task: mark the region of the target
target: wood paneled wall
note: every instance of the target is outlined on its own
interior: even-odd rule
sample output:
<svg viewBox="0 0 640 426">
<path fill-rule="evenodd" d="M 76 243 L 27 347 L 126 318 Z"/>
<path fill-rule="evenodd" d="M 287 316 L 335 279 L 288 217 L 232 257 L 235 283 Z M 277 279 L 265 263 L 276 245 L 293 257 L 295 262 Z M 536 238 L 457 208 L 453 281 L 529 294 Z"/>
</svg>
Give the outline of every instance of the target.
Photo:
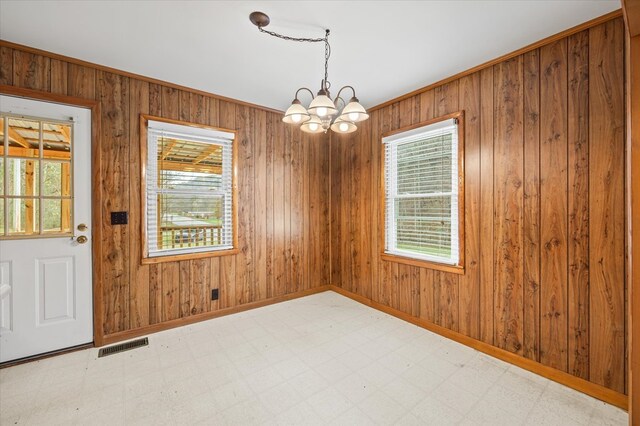
<svg viewBox="0 0 640 426">
<path fill-rule="evenodd" d="M 366 298 L 621 393 L 626 392 L 625 169 L 624 25 L 619 17 L 378 109 L 357 133 L 347 137 L 331 134 L 331 169 L 332 283 Z M 380 167 L 383 156 L 381 137 L 385 132 L 459 110 L 465 111 L 465 275 L 459 275 L 380 260 L 382 241 Z"/>
<path fill-rule="evenodd" d="M 93 258 L 101 272 L 102 305 L 102 329 L 105 339 L 125 337 L 150 326 L 229 308 L 280 297 L 329 284 L 329 264 L 326 260 L 329 250 L 329 145 L 327 136 L 308 136 L 283 124 L 280 113 L 176 87 L 40 52 L 4 43 L 0 45 L 0 84 L 96 100 L 101 108 L 99 144 L 101 159 L 96 191 L 100 192 L 102 221 L 93 225 L 101 230 L 101 258 Z M 141 194 L 140 181 L 139 117 L 141 113 L 237 130 L 238 168 L 238 235 L 240 252 L 236 255 L 141 266 L 140 225 Z M 109 219 L 111 211 L 129 211 L 128 226 L 111 226 Z M 212 288 L 219 288 L 220 300 L 210 301 Z"/>
</svg>

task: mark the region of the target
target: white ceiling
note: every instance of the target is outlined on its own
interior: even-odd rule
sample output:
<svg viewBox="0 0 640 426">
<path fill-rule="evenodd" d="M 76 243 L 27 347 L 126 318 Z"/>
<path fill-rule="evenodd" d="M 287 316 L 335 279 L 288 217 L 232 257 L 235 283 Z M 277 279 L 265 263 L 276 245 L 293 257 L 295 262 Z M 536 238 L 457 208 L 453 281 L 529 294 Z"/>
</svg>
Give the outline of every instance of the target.
<svg viewBox="0 0 640 426">
<path fill-rule="evenodd" d="M 337 88 L 347 84 L 354 86 L 362 103 L 369 107 L 439 80 L 621 7 L 619 0 L 553 1 L 223 1 L 14 1 L 1 0 L 0 5 L 0 38 L 10 41 L 241 100 L 279 109 L 286 109 L 298 87 L 307 86 L 316 92 L 323 74 L 324 46 L 320 43 L 312 44 L 288 42 L 262 34 L 249 22 L 248 15 L 257 9 L 271 16 L 270 30 L 301 37 L 323 37 L 325 27 L 331 30 L 332 55 L 329 64 L 329 78 L 336 94 Z"/>
</svg>

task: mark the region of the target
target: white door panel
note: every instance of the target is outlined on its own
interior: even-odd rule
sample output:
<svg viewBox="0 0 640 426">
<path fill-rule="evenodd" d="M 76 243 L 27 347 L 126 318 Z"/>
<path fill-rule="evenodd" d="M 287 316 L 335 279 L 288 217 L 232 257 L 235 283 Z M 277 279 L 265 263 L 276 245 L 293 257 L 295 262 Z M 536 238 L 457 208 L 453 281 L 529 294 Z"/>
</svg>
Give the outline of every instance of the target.
<svg viewBox="0 0 640 426">
<path fill-rule="evenodd" d="M 0 154 L 0 161 L 4 161 L 4 192 L 0 192 L 3 224 L 0 235 L 0 363 L 93 342 L 93 315 L 91 233 L 91 113 L 88 109 L 1 95 L 0 110 L 5 118 L 0 136 L 5 148 Z M 16 135 L 16 128 L 8 129 L 8 122 L 18 123 L 23 115 L 21 134 Z M 59 228 L 49 229 L 51 221 L 59 221 Z M 28 129 L 28 123 L 38 123 L 38 130 Z M 84 244 L 78 243 L 77 236 L 87 237 Z M 78 231 L 78 224 L 85 224 L 88 230 Z M 56 185 L 62 188 L 59 193 L 50 190 Z M 15 139 L 4 140 L 4 133 Z M 53 205 L 54 209 L 46 210 L 45 205 Z M 10 174 L 9 161 L 13 165 Z"/>
<path fill-rule="evenodd" d="M 11 269 L 11 262 L 3 261 L 0 264 L 0 333 L 8 333 L 12 331 L 12 298 L 13 300 L 12 292 Z"/>
</svg>

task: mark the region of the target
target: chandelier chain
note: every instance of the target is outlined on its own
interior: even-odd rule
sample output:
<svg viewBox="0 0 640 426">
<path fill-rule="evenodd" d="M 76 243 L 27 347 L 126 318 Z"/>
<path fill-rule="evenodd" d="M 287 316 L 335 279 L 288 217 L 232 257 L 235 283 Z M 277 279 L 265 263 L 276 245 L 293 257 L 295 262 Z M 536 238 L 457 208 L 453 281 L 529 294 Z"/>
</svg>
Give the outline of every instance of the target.
<svg viewBox="0 0 640 426">
<path fill-rule="evenodd" d="M 331 49 L 328 38 L 330 33 L 329 29 L 326 30 L 325 37 L 321 38 L 304 38 L 294 37 L 288 36 L 267 30 L 260 26 L 258 26 L 259 31 L 278 38 L 289 41 L 304 42 L 316 43 L 317 42 L 325 42 L 325 71 L 324 82 L 327 90 L 330 86 L 328 79 L 328 62 L 331 53 Z"/>
</svg>

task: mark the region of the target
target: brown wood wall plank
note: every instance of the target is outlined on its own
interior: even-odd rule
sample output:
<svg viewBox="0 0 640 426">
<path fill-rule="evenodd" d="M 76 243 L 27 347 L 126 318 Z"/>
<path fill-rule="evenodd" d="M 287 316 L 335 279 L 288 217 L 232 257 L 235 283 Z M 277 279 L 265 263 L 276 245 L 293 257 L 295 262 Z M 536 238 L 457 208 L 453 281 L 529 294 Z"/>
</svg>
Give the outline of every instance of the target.
<svg viewBox="0 0 640 426">
<path fill-rule="evenodd" d="M 103 174 L 100 190 L 102 194 L 102 209 L 107 212 L 116 211 L 129 211 L 129 184 L 128 180 L 129 168 L 129 79 L 121 76 L 100 71 L 97 76 L 97 98 L 101 104 L 101 144 L 108 159 L 102 165 Z M 103 326 L 105 335 L 128 329 L 129 293 L 129 241 L 130 235 L 128 226 L 110 225 L 110 214 L 105 214 L 102 225 L 102 253 L 109 262 L 109 267 L 103 267 L 103 297 L 105 320 Z"/>
<path fill-rule="evenodd" d="M 568 263 L 569 270 L 568 283 L 568 371 L 572 374 L 585 379 L 589 379 L 589 199 L 589 78 L 589 31 L 584 31 L 571 36 L 568 40 L 568 154 Z"/>
<path fill-rule="evenodd" d="M 284 155 L 283 159 L 284 173 L 284 201 L 283 214 L 284 228 L 283 232 L 284 242 L 283 246 L 285 267 L 284 282 L 285 293 L 291 292 L 294 286 L 291 279 L 291 221 L 291 139 L 293 131 L 292 126 L 283 126 L 284 130 L 283 136 L 284 140 Z"/>
<path fill-rule="evenodd" d="M 540 67 L 539 50 L 534 50 L 523 55 L 524 67 L 524 198 L 524 244 L 523 249 L 524 265 L 523 276 L 524 294 L 523 355 L 527 358 L 539 361 L 540 326 Z"/>
<path fill-rule="evenodd" d="M 380 142 L 379 123 L 379 114 L 374 114 L 370 119 L 372 124 L 364 126 L 370 130 L 369 138 L 371 147 L 371 179 L 370 184 L 371 204 L 371 214 L 370 218 L 371 222 L 371 244 L 369 253 L 371 264 L 371 296 L 373 300 L 379 301 L 380 269 L 380 265 L 379 254 L 383 251 L 382 242 L 383 234 L 379 226 L 380 222 L 379 217 L 384 208 L 381 203 L 380 195 L 379 191 L 381 182 L 380 169 L 383 156 L 383 148 Z M 335 157 L 331 156 L 332 176 L 339 176 L 340 168 L 333 168 Z M 338 210 L 333 203 L 332 210 Z M 332 281 L 333 284 L 341 281 Z M 338 186 L 337 191 L 341 191 Z M 363 143 L 367 143 L 366 139 Z M 340 254 L 332 255 L 337 256 Z"/>
<path fill-rule="evenodd" d="M 494 295 L 495 291 L 494 268 L 494 252 L 493 248 L 494 234 L 494 183 L 493 179 L 494 169 L 494 75 L 493 67 L 481 71 L 480 95 L 481 101 L 480 182 L 480 201 L 481 205 L 480 218 L 480 232 L 483 242 L 480 253 L 480 319 L 480 340 L 490 344 L 494 344 Z"/>
<path fill-rule="evenodd" d="M 14 50 L 13 61 L 13 85 L 25 88 L 50 92 L 50 58 L 30 53 Z"/>
<path fill-rule="evenodd" d="M 68 85 L 67 94 L 74 97 L 94 99 L 95 98 L 96 78 L 96 70 L 89 68 L 80 66 L 73 64 L 68 64 Z"/>
<path fill-rule="evenodd" d="M 567 259 L 568 254 L 567 243 L 567 78 L 567 40 L 563 39 L 540 49 L 540 201 L 541 205 L 540 216 L 541 266 L 540 303 L 540 361 L 546 365 L 566 371 L 567 367 L 567 283 L 568 272 Z"/>
<path fill-rule="evenodd" d="M 495 278 L 494 295 L 494 344 L 500 348 L 519 354 L 523 352 L 523 173 L 523 58 L 520 56 L 494 66 L 494 209 L 494 247 L 495 253 L 494 274 Z"/>
<path fill-rule="evenodd" d="M 52 93 L 66 95 L 68 88 L 68 63 L 59 60 L 53 59 L 50 62 L 50 86 L 51 84 L 50 92 Z"/>
<path fill-rule="evenodd" d="M 599 344 L 590 346 L 590 380 L 621 392 L 625 391 L 625 267 L 624 246 L 625 242 L 624 209 L 624 114 L 624 85 L 623 24 L 621 20 L 615 20 L 590 29 L 589 40 L 589 149 L 590 156 L 589 179 L 589 273 L 590 285 L 589 300 L 590 312 L 589 321 L 590 339 Z"/>
<path fill-rule="evenodd" d="M 266 147 L 267 113 L 264 111 L 257 111 L 255 117 L 255 127 L 256 143 L 254 147 L 255 159 L 254 208 L 254 227 L 255 241 L 254 246 L 255 272 L 255 293 L 252 298 L 254 300 L 262 300 L 267 298 L 267 202 L 266 194 L 267 188 L 267 158 Z"/>
<path fill-rule="evenodd" d="M 254 172 L 254 130 L 252 125 L 255 115 L 247 106 L 237 106 L 236 111 L 236 125 L 246 130 L 239 135 L 237 147 L 238 151 L 238 170 L 244 171 L 239 175 L 238 184 L 238 229 L 244 229 L 238 236 L 238 247 L 240 251 L 236 257 L 236 304 L 242 304 L 250 302 L 252 296 L 254 283 L 253 258 L 254 226 L 252 214 L 255 207 L 253 190 L 255 177 Z"/>
<path fill-rule="evenodd" d="M 141 162 L 140 151 L 136 143 L 140 130 L 140 124 L 139 115 L 149 113 L 149 83 L 136 80 L 131 80 L 131 89 L 129 116 L 129 139 L 133 142 L 129 152 L 129 227 L 135 232 L 141 228 L 141 179 L 140 166 Z M 130 288 L 129 301 L 130 307 L 129 328 L 133 329 L 150 325 L 149 309 L 150 287 L 149 265 L 142 265 L 139 261 L 142 257 L 142 248 L 140 238 L 130 238 L 130 265 Z"/>
<path fill-rule="evenodd" d="M 464 128 L 465 208 L 465 265 L 466 273 L 459 278 L 459 331 L 465 335 L 478 339 L 480 335 L 480 324 L 478 320 L 480 313 L 480 254 L 481 238 L 479 233 L 480 217 L 481 154 L 480 149 L 480 122 L 481 116 L 480 103 L 480 73 L 475 73 L 460 80 L 459 89 L 459 109 L 464 110 Z"/>
<path fill-rule="evenodd" d="M 0 84 L 7 85 L 13 85 L 13 49 L 3 46 L 0 49 Z"/>
</svg>

